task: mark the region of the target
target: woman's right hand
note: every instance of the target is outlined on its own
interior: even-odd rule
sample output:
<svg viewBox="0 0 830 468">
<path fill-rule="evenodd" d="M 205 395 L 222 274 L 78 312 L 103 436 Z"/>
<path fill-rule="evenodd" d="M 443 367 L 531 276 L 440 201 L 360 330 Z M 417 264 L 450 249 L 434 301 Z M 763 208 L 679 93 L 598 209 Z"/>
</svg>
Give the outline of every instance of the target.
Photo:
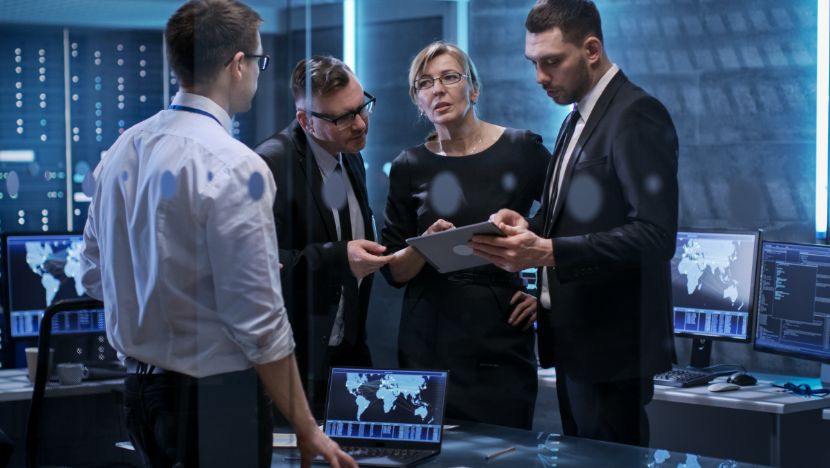
<svg viewBox="0 0 830 468">
<path fill-rule="evenodd" d="M 438 219 L 425 231 L 423 235 L 427 235 L 452 229 L 456 227 L 451 223 L 442 219 Z"/>
</svg>

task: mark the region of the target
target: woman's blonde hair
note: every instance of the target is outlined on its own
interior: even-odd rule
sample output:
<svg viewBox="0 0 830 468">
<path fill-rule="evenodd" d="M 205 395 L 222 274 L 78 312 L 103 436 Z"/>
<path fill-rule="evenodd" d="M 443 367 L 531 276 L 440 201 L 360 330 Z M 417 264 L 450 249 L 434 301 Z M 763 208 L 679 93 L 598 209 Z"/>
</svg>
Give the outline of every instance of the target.
<svg viewBox="0 0 830 468">
<path fill-rule="evenodd" d="M 414 84 L 415 80 L 424 72 L 430 61 L 441 55 L 447 54 L 453 57 L 461 65 L 463 74 L 467 76 L 467 80 L 475 91 L 481 92 L 481 85 L 475 65 L 466 52 L 459 48 L 457 45 L 443 41 L 435 41 L 425 47 L 416 55 L 411 64 L 409 74 L 409 94 L 413 103 L 417 104 L 417 91 Z"/>
</svg>

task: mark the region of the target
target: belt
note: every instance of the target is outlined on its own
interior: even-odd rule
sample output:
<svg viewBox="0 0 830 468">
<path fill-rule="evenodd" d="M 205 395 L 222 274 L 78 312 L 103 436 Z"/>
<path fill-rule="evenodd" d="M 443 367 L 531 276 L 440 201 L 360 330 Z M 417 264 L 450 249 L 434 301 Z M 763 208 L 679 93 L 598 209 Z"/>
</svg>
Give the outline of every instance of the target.
<svg viewBox="0 0 830 468">
<path fill-rule="evenodd" d="M 158 375 L 172 372 L 159 367 L 151 365 L 130 357 L 125 358 L 125 363 L 128 374 L 142 375 Z"/>
</svg>

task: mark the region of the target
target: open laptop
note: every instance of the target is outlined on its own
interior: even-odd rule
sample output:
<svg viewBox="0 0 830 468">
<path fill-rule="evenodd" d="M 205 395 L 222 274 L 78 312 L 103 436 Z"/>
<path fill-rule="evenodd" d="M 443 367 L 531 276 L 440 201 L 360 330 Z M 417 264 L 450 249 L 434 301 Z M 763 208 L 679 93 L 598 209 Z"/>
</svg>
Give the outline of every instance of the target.
<svg viewBox="0 0 830 468">
<path fill-rule="evenodd" d="M 362 466 L 397 467 L 408 467 L 440 453 L 441 449 L 448 371 L 434 371 L 352 368 L 331 368 L 324 424 L 324 432 L 334 440 Z"/>
</svg>

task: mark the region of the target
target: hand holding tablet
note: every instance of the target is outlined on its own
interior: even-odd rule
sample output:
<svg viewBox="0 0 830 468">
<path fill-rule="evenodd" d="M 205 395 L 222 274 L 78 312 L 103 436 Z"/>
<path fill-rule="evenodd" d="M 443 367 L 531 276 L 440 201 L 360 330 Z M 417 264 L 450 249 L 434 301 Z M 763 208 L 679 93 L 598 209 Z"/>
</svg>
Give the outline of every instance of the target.
<svg viewBox="0 0 830 468">
<path fill-rule="evenodd" d="M 424 259 L 441 273 L 446 273 L 487 264 L 492 262 L 474 254 L 468 243 L 473 236 L 478 234 L 504 236 L 503 232 L 491 221 L 483 222 L 407 239 L 407 243 L 417 251 Z"/>
</svg>

